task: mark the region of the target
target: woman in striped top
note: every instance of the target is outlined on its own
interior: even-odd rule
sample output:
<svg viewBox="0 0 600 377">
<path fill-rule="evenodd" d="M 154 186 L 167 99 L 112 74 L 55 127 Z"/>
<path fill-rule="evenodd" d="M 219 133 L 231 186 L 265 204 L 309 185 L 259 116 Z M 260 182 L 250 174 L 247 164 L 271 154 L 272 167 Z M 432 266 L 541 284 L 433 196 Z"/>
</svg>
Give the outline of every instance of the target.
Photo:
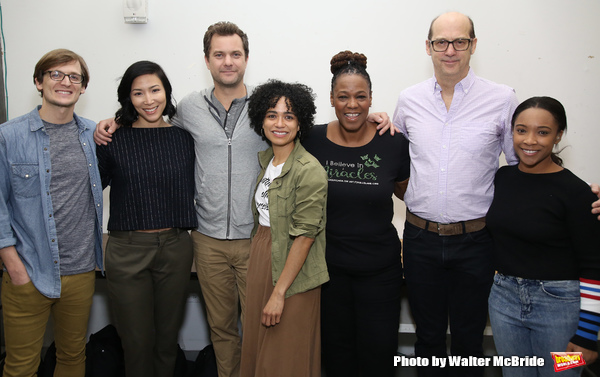
<svg viewBox="0 0 600 377">
<path fill-rule="evenodd" d="M 163 70 L 155 62 L 139 61 L 130 66 L 124 74 L 117 91 L 121 107 L 116 114 L 116 121 L 121 127 L 113 134 L 113 142 L 106 146 L 97 146 L 97 152 L 103 187 L 111 185 L 110 198 L 109 239 L 106 247 L 105 264 L 110 300 L 125 354 L 126 376 L 131 377 L 169 377 L 173 375 L 177 351 L 178 332 L 182 322 L 192 260 L 192 245 L 188 230 L 197 227 L 194 205 L 194 149 L 192 137 L 185 131 L 166 122 L 164 116 L 169 119 L 177 112 L 171 96 L 171 86 Z"/>
</svg>

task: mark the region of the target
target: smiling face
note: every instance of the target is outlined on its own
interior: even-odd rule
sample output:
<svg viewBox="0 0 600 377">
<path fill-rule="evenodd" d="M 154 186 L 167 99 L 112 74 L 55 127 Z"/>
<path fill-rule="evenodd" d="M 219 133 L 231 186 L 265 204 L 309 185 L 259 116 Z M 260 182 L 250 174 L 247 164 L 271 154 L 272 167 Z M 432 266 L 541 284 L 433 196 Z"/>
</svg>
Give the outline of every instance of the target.
<svg viewBox="0 0 600 377">
<path fill-rule="evenodd" d="M 133 81 L 131 88 L 130 99 L 135 109 L 139 116 L 138 120 L 133 125 L 137 127 L 157 127 L 163 125 L 163 115 L 167 102 L 165 91 L 161 79 L 155 74 L 147 74 L 136 77 Z"/>
<path fill-rule="evenodd" d="M 43 75 L 42 83 L 36 77 L 35 81 L 36 87 L 38 91 L 42 92 L 42 108 L 48 109 L 52 107 L 69 108 L 74 108 L 80 96 L 85 90 L 81 83 L 75 84 L 70 81 L 69 74 L 75 74 L 82 75 L 82 70 L 79 62 L 75 60 L 69 63 L 52 67 L 47 71 L 59 71 L 66 74 L 62 81 L 58 81 L 52 80 L 47 72 Z"/>
<path fill-rule="evenodd" d="M 211 43 L 211 49 L 208 56 L 205 56 L 205 61 L 216 86 L 220 85 L 224 87 L 236 87 L 241 84 L 243 84 L 243 80 L 248 58 L 245 54 L 242 40 L 239 35 L 235 34 L 231 35 L 223 36 L 215 34 L 212 38 Z"/>
<path fill-rule="evenodd" d="M 426 48 L 427 54 L 431 56 L 434 68 L 435 75 L 438 81 L 443 80 L 448 80 L 457 83 L 467 76 L 469 69 L 470 57 L 475 52 L 477 41 L 475 37 L 471 43 L 469 49 L 462 51 L 456 51 L 451 43 L 445 52 L 435 52 L 431 46 L 430 41 L 426 41 Z M 447 41 L 453 41 L 457 39 L 470 39 L 471 25 L 467 17 L 459 13 L 445 13 L 436 19 L 432 26 L 432 35 L 431 40 L 438 40 L 443 39 Z"/>
<path fill-rule="evenodd" d="M 277 102 L 276 106 L 267 110 L 263 123 L 263 128 L 265 136 L 271 143 L 273 148 L 284 147 L 293 148 L 295 139 L 299 129 L 299 124 L 296 115 L 289 109 L 286 97 L 281 97 Z"/>
<path fill-rule="evenodd" d="M 515 124 L 513 130 L 513 142 L 515 151 L 520 160 L 519 165 L 519 170 L 530 173 L 545 173 L 555 171 L 558 166 L 552 161 L 551 156 L 553 148 L 560 140 L 564 131 L 559 131 L 558 125 L 552 114 L 546 110 L 538 108 L 528 108 L 520 113 L 515 120 Z"/>
<path fill-rule="evenodd" d="M 356 74 L 342 74 L 337 79 L 333 91 L 330 96 L 330 100 L 335 109 L 336 116 L 342 129 L 347 132 L 355 132 L 361 129 L 366 123 L 367 118 L 372 101 L 371 92 L 367 81 L 363 76 Z"/>
</svg>

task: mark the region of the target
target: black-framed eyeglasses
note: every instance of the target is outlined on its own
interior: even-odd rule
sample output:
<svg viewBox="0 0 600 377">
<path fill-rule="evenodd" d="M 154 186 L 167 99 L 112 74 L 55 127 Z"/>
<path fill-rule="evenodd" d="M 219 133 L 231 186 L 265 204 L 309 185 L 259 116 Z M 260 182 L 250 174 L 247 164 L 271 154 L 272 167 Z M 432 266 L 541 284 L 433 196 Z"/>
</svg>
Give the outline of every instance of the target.
<svg viewBox="0 0 600 377">
<path fill-rule="evenodd" d="M 83 75 L 77 74 L 67 74 L 57 70 L 53 70 L 55 71 L 46 71 L 49 75 L 52 80 L 57 81 L 61 81 L 63 80 L 65 76 L 69 78 L 70 82 L 74 84 L 81 84 L 84 78 Z"/>
<path fill-rule="evenodd" d="M 468 50 L 471 44 L 472 40 L 471 38 L 459 38 L 451 41 L 443 39 L 431 40 L 429 41 L 434 51 L 439 52 L 445 52 L 448 48 L 451 43 L 455 51 L 463 51 Z"/>
</svg>

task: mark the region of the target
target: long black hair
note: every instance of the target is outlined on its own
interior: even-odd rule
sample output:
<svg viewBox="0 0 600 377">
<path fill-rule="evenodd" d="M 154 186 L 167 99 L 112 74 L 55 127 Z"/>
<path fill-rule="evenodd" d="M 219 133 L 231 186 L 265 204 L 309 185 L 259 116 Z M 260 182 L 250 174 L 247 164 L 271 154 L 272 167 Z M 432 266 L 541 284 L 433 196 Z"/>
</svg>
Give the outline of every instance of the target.
<svg viewBox="0 0 600 377">
<path fill-rule="evenodd" d="M 149 61 L 138 61 L 127 68 L 121 80 L 117 90 L 118 98 L 121 108 L 117 110 L 115 117 L 115 121 L 120 125 L 124 127 L 131 127 L 134 122 L 138 119 L 138 114 L 131 101 L 130 95 L 133 82 L 137 77 L 148 74 L 155 74 L 161 81 L 164 88 L 167 103 L 162 115 L 170 118 L 176 114 L 176 106 L 172 97 L 172 87 L 163 69 L 156 63 Z"/>
</svg>

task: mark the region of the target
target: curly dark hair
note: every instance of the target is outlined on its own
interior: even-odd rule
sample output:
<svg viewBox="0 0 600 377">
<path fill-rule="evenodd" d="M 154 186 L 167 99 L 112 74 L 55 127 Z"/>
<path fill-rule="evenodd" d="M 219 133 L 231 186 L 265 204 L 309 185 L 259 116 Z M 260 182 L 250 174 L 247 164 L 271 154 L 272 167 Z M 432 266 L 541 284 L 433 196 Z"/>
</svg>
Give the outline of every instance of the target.
<svg viewBox="0 0 600 377">
<path fill-rule="evenodd" d="M 122 78 L 117 90 L 118 98 L 121 108 L 116 111 L 115 120 L 120 126 L 127 127 L 131 127 L 134 122 L 138 119 L 138 114 L 131 101 L 131 89 L 133 82 L 137 77 L 148 74 L 156 74 L 160 80 L 165 90 L 165 94 L 167 103 L 163 112 L 163 116 L 167 116 L 169 119 L 175 115 L 176 111 L 176 106 L 172 97 L 172 87 L 163 69 L 156 63 L 149 61 L 138 61 L 127 68 Z"/>
<path fill-rule="evenodd" d="M 370 77 L 366 70 L 367 64 L 367 57 L 361 53 L 356 53 L 346 50 L 334 55 L 330 61 L 331 71 L 333 75 L 331 85 L 331 91 L 333 92 L 336 81 L 338 77 L 344 74 L 356 74 L 364 77 L 367 82 L 370 91 L 372 89 L 372 85 Z"/>
<path fill-rule="evenodd" d="M 301 141 L 308 133 L 313 126 L 316 107 L 314 103 L 315 95 L 311 88 L 303 84 L 297 83 L 287 83 L 277 80 L 269 80 L 268 82 L 256 87 L 250 97 L 248 108 L 250 124 L 257 134 L 261 135 L 264 140 L 271 145 L 271 143 L 264 135 L 262 131 L 263 123 L 268 110 L 275 107 L 280 99 L 284 96 L 288 109 L 297 117 L 299 126 L 299 131 L 296 137 Z"/>
</svg>

